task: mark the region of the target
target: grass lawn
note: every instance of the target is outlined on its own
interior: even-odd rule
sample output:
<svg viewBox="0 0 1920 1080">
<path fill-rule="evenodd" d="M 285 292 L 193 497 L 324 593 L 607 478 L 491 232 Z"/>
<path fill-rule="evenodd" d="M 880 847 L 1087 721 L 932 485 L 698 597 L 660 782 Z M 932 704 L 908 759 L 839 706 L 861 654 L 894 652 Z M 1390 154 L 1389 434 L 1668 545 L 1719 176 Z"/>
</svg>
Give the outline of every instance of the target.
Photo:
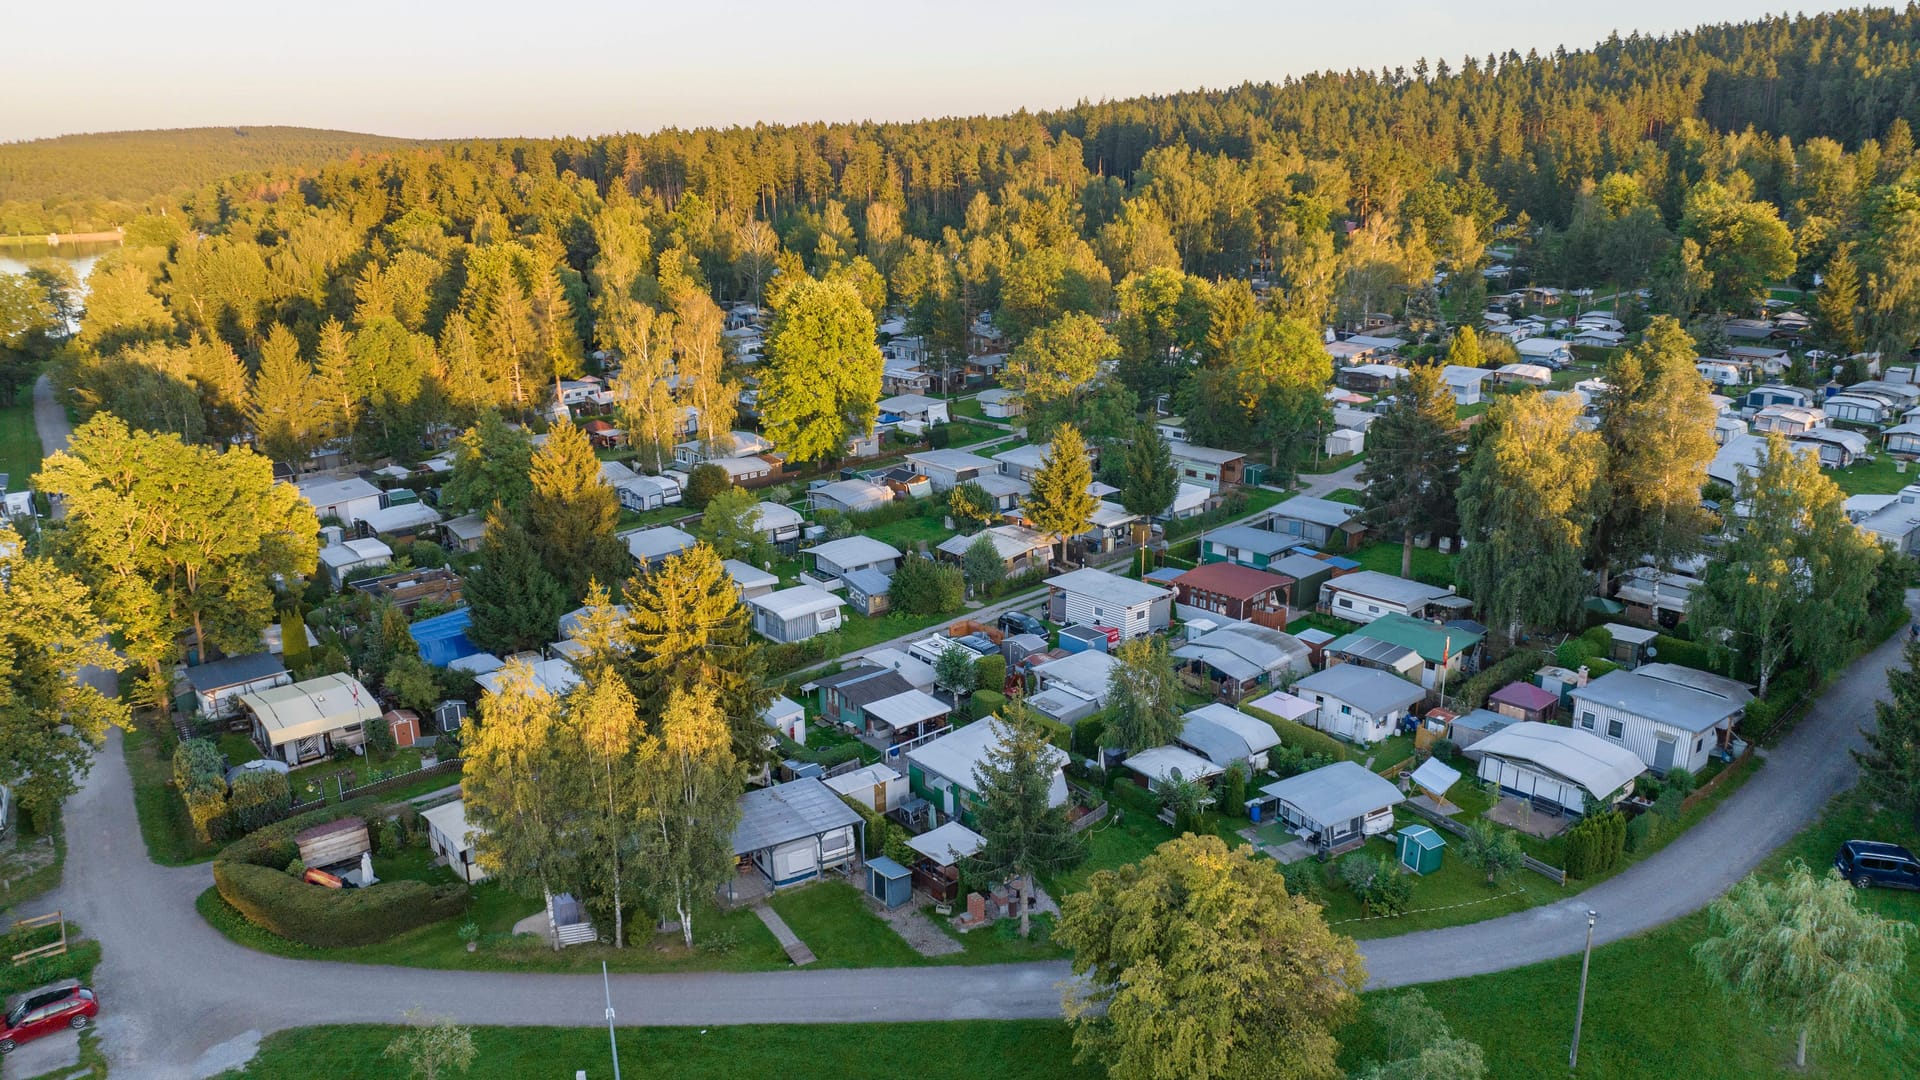
<svg viewBox="0 0 1920 1080">
<path fill-rule="evenodd" d="M 825 643 L 827 657 L 837 657 L 869 649 L 894 638 L 938 627 L 965 616 L 965 611 L 942 615 L 913 615 L 895 611 L 876 617 L 848 614 L 843 619 L 841 628 L 829 636 L 833 639 Z"/>
<path fill-rule="evenodd" d="M 904 552 L 911 552 L 916 549 L 918 542 L 925 541 L 931 549 L 955 534 L 953 530 L 945 528 L 940 517 L 918 515 L 911 517 L 861 529 L 861 534 L 888 544 Z"/>
<path fill-rule="evenodd" d="M 1348 466 L 1363 461 L 1366 457 L 1366 451 L 1355 454 L 1337 456 L 1303 466 L 1299 471 L 1303 474 L 1322 475 L 1338 471 Z"/>
<path fill-rule="evenodd" d="M 1328 501 L 1352 505 L 1361 505 L 1362 499 L 1362 492 L 1356 489 L 1348 488 L 1339 488 L 1322 496 Z"/>
<path fill-rule="evenodd" d="M 950 446 L 957 448 L 971 446 L 987 440 L 1014 438 L 1014 433 L 1006 429 L 982 422 L 976 422 L 956 417 L 949 425 L 951 437 Z"/>
<path fill-rule="evenodd" d="M 1489 886 L 1483 874 L 1458 857 L 1456 838 L 1442 834 L 1449 843 L 1438 872 L 1415 878 L 1410 913 L 1397 917 L 1367 917 L 1358 899 L 1335 876 L 1338 863 L 1349 856 L 1322 865 L 1323 880 L 1318 894 L 1327 920 L 1338 932 L 1360 939 L 1382 937 L 1485 920 L 1565 898 L 1569 892 L 1537 874 L 1521 871 L 1500 884 Z M 1372 858 L 1395 856 L 1391 838 L 1374 838 L 1360 850 Z M 1396 826 L 1426 823 L 1417 814 L 1396 814 Z"/>
<path fill-rule="evenodd" d="M 1077 866 L 1041 881 L 1048 893 L 1057 899 L 1083 890 L 1091 876 L 1100 870 L 1115 869 L 1138 861 L 1175 836 L 1174 831 L 1157 818 L 1157 798 L 1136 787 L 1128 780 L 1119 780 L 1109 798 L 1114 810 L 1109 817 L 1082 834 L 1087 844 L 1087 858 Z M 1235 832 L 1247 822 L 1206 814 L 1201 832 L 1218 835 L 1232 847 L 1246 842 Z"/>
<path fill-rule="evenodd" d="M 237 943 L 267 953 L 301 959 L 428 968 L 571 973 L 597 971 L 603 959 L 613 971 L 648 972 L 707 970 L 776 970 L 791 966 L 782 949 L 750 909 L 706 913 L 695 920 L 696 948 L 686 949 L 678 932 L 647 936 L 645 927 L 627 927 L 633 939 L 625 950 L 597 944 L 576 946 L 556 952 L 539 937 L 510 935 L 515 921 L 541 910 L 541 900 L 518 896 L 496 885 L 484 882 L 473 889 L 468 913 L 482 931 L 479 950 L 469 953 L 457 933 L 461 920 L 456 918 L 411 930 L 379 944 L 322 950 L 283 939 L 248 922 L 211 887 L 198 896 L 195 908 L 214 928 Z M 446 880 L 444 868 L 429 871 L 434 880 Z M 404 855 L 399 865 L 404 876 L 410 868 Z"/>
<path fill-rule="evenodd" d="M 1492 404 L 1491 400 L 1484 399 L 1471 405 L 1457 406 L 1456 414 L 1459 419 L 1464 420 L 1480 416 L 1489 410 Z"/>
<path fill-rule="evenodd" d="M 13 403 L 0 408 L 0 473 L 7 473 L 7 480 L 0 490 L 13 491 L 26 490 L 42 459 L 41 447 L 34 423 L 32 404 L 32 386 L 31 382 L 21 388 Z"/>
<path fill-rule="evenodd" d="M 980 403 L 976 396 L 949 400 L 949 413 L 954 421 L 969 420 L 986 420 Z"/>
<path fill-rule="evenodd" d="M 844 881 L 828 880 L 776 895 L 769 904 L 814 953 L 820 967 L 917 966 L 927 961 L 896 932 L 868 908 L 860 892 Z"/>
<path fill-rule="evenodd" d="M 1725 996 L 1700 973 L 1688 950 L 1709 931 L 1705 914 L 1696 914 L 1637 938 L 1594 950 L 1581 1047 L 1582 1080 L 1670 1077 L 1709 1080 L 1798 1075 L 1791 1069 L 1793 1030 L 1757 1019 L 1738 1002 Z M 1556 961 L 1493 975 L 1431 984 L 1422 988 L 1429 1002 L 1443 1011 L 1456 1036 L 1476 1042 L 1485 1050 L 1489 1076 L 1498 1080 L 1564 1075 L 1581 964 L 1579 954 Z M 1920 968 L 1920 934 L 1909 939 L 1909 975 L 1897 989 L 1908 1030 L 1902 1038 L 1860 1037 L 1843 1050 L 1812 1050 L 1813 1073 L 1828 1078 L 1875 1078 L 1913 1075 L 1913 1063 L 1920 1054 L 1920 980 L 1910 975 Z M 1866 837 L 1916 846 L 1920 838 L 1911 821 L 1896 814 L 1876 813 L 1858 794 L 1837 798 L 1822 819 L 1762 863 L 1762 875 L 1778 876 L 1788 858 L 1799 857 L 1815 868 L 1825 868 L 1841 840 Z M 1365 1015 L 1341 1034 L 1343 1063 L 1351 1067 L 1380 1056 L 1379 1033 Z M 1920 922 L 1920 896 L 1871 889 L 1859 896 L 1864 906 L 1910 923 Z"/>
<path fill-rule="evenodd" d="M 1358 629 L 1358 624 L 1327 615 L 1314 612 L 1298 616 L 1286 626 L 1287 633 L 1296 634 L 1308 629 L 1319 629 L 1338 636 L 1346 634 Z"/>
<path fill-rule="evenodd" d="M 157 738 L 147 725 L 150 721 L 140 720 L 123 737 L 123 751 L 133 782 L 136 813 L 149 856 L 156 863 L 168 866 L 180 866 L 208 861 L 218 849 L 216 845 L 202 844 L 197 840 L 183 801 L 171 786 L 171 761 L 160 754 Z"/>
<path fill-rule="evenodd" d="M 57 810 L 50 823 L 31 831 L 22 827 L 17 816 L 6 836 L 0 839 L 0 911 L 25 916 L 40 913 L 25 906 L 60 883 L 66 842 Z"/>
<path fill-rule="evenodd" d="M 217 747 L 226 757 L 231 766 L 259 759 L 263 756 L 246 733 L 232 732 L 223 732 L 215 740 Z"/>
<path fill-rule="evenodd" d="M 1841 469 L 1827 470 L 1828 474 L 1847 495 L 1872 494 L 1892 494 L 1911 483 L 1920 482 L 1920 476 L 1904 462 L 1889 455 L 1883 454 Z"/>
<path fill-rule="evenodd" d="M 640 528 L 667 525 L 691 515 L 697 516 L 697 512 L 682 504 L 673 504 L 642 512 L 622 509 L 616 524 L 617 529 L 623 531 Z"/>
<path fill-rule="evenodd" d="M 774 1075 L 789 1080 L 837 1080 L 859 1070 L 854 1063 L 897 1061 L 907 1052 L 915 1080 L 1043 1080 L 1094 1080 L 1105 1072 L 1095 1065 L 1075 1066 L 1069 1028 L 1059 1021 L 961 1021 L 945 1023 L 879 1023 L 836 1025 L 762 1025 L 716 1028 L 621 1028 L 617 1036 L 623 1076 L 671 1076 L 678 1080 L 736 1080 Z M 313 1080 L 405 1075 L 406 1066 L 382 1054 L 400 1028 L 380 1026 L 334 1026 L 287 1030 L 267 1036 L 249 1067 L 225 1077 Z M 593 1080 L 612 1077 L 607 1030 L 588 1026 L 579 1028 L 476 1028 L 473 1035 L 478 1057 L 464 1080 L 517 1080 L 522 1077 L 573 1075 L 577 1069 Z"/>
<path fill-rule="evenodd" d="M 342 761 L 322 761 L 296 769 L 288 776 L 296 797 L 303 801 L 317 794 L 337 795 L 343 780 L 347 787 L 354 787 L 381 778 L 375 774 L 397 775 L 419 769 L 421 758 L 420 750 L 410 748 L 397 750 L 385 759 L 376 762 L 359 754 Z M 442 782 L 433 786 L 456 782 L 457 778 L 435 777 Z"/>
<path fill-rule="evenodd" d="M 1445 586 L 1455 584 L 1454 565 L 1458 555 L 1442 553 L 1435 548 L 1416 548 L 1412 552 L 1412 571 L 1414 580 L 1433 585 Z M 1374 541 L 1347 555 L 1361 563 L 1363 568 L 1397 576 L 1400 572 L 1403 552 L 1403 543 L 1391 541 Z"/>
</svg>

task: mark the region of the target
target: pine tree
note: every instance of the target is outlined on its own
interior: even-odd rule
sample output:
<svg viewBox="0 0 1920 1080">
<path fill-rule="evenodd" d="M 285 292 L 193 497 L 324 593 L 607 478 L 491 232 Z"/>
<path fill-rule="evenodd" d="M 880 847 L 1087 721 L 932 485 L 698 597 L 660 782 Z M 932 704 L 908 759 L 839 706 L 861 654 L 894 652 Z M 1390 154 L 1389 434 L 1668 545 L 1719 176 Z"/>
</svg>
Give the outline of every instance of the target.
<svg viewBox="0 0 1920 1080">
<path fill-rule="evenodd" d="M 1023 898 L 1033 895 L 1035 876 L 1068 867 L 1083 857 L 1084 851 L 1071 828 L 1065 803 L 1052 804 L 1057 771 L 1066 755 L 1046 741 L 1045 733 L 1028 719 L 1022 706 L 1010 702 L 1002 718 L 982 722 L 993 724 L 998 739 L 977 768 L 973 781 L 979 797 L 974 809 L 984 846 L 975 858 L 981 871 L 995 879 L 1016 878 L 1021 879 L 1021 937 L 1029 936 L 1029 906 Z"/>
<path fill-rule="evenodd" d="M 1468 368 L 1480 368 L 1485 362 L 1485 357 L 1481 347 L 1479 334 L 1471 325 L 1463 325 L 1457 329 L 1449 343 L 1446 361 L 1449 365 Z"/>
<path fill-rule="evenodd" d="M 1055 537 L 1060 546 L 1058 559 L 1064 561 L 1066 541 L 1091 529 L 1091 517 L 1099 502 L 1090 492 L 1092 476 L 1084 442 L 1076 428 L 1069 423 L 1056 428 L 1050 448 L 1042 466 L 1033 476 L 1030 492 L 1021 504 L 1022 511 L 1040 531 Z"/>
<path fill-rule="evenodd" d="M 325 434 L 322 389 L 309 363 L 300 355 L 298 342 L 284 325 L 275 324 L 261 350 L 261 362 L 254 384 L 248 418 L 265 451 L 276 461 L 288 462 L 297 470 L 309 464 L 309 455 Z"/>
<path fill-rule="evenodd" d="M 527 501 L 526 531 L 547 569 L 572 602 L 584 596 L 590 580 L 617 581 L 626 571 L 630 558 L 623 542 L 615 535 L 620 510 L 615 492 L 600 477 L 600 464 L 585 433 L 570 423 L 558 423 L 550 430 L 546 444 L 532 455 L 530 470 L 531 491 Z"/>
<path fill-rule="evenodd" d="M 630 638 L 633 648 L 628 665 L 628 677 L 644 710 L 657 714 L 675 691 L 706 687 L 717 691 L 719 705 L 733 733 L 735 757 L 749 763 L 764 759 L 766 727 L 760 717 L 772 695 L 766 684 L 762 648 L 751 636 L 749 616 L 716 551 L 702 543 L 627 581 L 623 595 L 630 612 Z"/>
<path fill-rule="evenodd" d="M 1905 667 L 1890 669 L 1887 676 L 1891 699 L 1875 702 L 1876 724 L 1862 733 L 1867 743 L 1867 752 L 1851 751 L 1860 768 L 1863 785 L 1875 800 L 1889 805 L 1920 822 L 1920 640 L 1910 637 L 1904 651 Z"/>
<path fill-rule="evenodd" d="M 1170 446 L 1154 424 L 1141 421 L 1124 449 L 1124 476 L 1119 497 L 1121 504 L 1128 512 L 1140 516 L 1134 527 L 1135 544 L 1144 545 L 1150 517 L 1168 513 L 1179 491 L 1178 474 L 1172 461 Z"/>
<path fill-rule="evenodd" d="M 1398 534 L 1403 541 L 1401 576 L 1410 579 L 1415 536 L 1423 533 L 1439 539 L 1458 532 L 1456 499 L 1461 477 L 1461 434 L 1456 415 L 1456 404 L 1436 365 L 1421 365 L 1398 383 L 1388 405 L 1368 432 L 1369 454 L 1361 473 L 1363 516 L 1369 527 L 1388 537 Z"/>
<path fill-rule="evenodd" d="M 354 369 L 351 333 L 336 319 L 329 319 L 321 328 L 317 342 L 315 356 L 316 377 L 327 405 L 324 417 L 329 436 L 336 438 L 350 437 L 356 429 L 365 400 L 365 388 Z"/>
<path fill-rule="evenodd" d="M 567 610 L 568 598 L 562 586 L 547 571 L 525 529 L 514 519 L 497 510 L 490 514 L 477 565 L 466 577 L 462 591 L 473 618 L 467 635 L 477 646 L 500 655 L 539 648 L 552 640 L 560 618 Z"/>
<path fill-rule="evenodd" d="M 1815 300 L 1815 322 L 1817 332 L 1831 350 L 1845 356 L 1860 352 L 1862 345 L 1858 314 L 1861 300 L 1859 276 L 1850 245 L 1840 248 L 1829 261 L 1822 275 L 1822 282 Z"/>
<path fill-rule="evenodd" d="M 1592 550 L 1604 593 L 1610 568 L 1650 556 L 1661 569 L 1697 552 L 1711 521 L 1700 504 L 1707 468 L 1718 450 L 1713 435 L 1710 387 L 1695 369 L 1696 351 L 1692 340 L 1673 318 L 1663 316 L 1653 321 L 1639 344 L 1614 356 L 1604 374 L 1608 388 L 1600 400 L 1599 432 L 1606 454 L 1604 481 L 1608 501 L 1592 533 Z"/>
</svg>

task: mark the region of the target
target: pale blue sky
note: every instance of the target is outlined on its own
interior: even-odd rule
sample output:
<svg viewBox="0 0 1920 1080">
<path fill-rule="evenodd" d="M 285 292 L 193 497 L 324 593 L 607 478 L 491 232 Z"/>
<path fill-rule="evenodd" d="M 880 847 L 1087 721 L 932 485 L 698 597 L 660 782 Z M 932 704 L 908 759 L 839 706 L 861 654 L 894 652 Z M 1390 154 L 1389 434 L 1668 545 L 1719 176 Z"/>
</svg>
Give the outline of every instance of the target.
<svg viewBox="0 0 1920 1080">
<path fill-rule="evenodd" d="M 623 3 L 570 0 L 327 0 L 287 3 L 126 0 L 60 0 L 9 5 L 4 20 L 9 47 L 0 71 L 0 141 L 76 132 L 183 126 L 289 124 L 421 137 L 587 134 L 764 121 L 904 119 L 1055 107 L 1077 101 L 1269 80 L 1316 70 L 1411 65 L 1418 58 L 1588 45 L 1616 29 L 1661 33 L 1761 13 L 1755 0 L 1615 0 L 1606 4 L 1544 4 L 1534 0 L 1264 0 L 1070 0 L 974 0 L 880 3 L 850 0 Z"/>
</svg>

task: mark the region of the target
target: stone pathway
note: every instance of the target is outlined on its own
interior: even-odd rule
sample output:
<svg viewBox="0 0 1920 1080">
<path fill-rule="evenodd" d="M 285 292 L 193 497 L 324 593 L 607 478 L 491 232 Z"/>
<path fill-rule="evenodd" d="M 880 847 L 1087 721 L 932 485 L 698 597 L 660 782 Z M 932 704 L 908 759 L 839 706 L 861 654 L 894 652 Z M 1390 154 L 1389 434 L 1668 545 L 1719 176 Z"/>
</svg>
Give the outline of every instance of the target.
<svg viewBox="0 0 1920 1080">
<path fill-rule="evenodd" d="M 964 946 L 934 922 L 935 917 L 929 910 L 932 899 L 925 894 L 916 892 L 911 903 L 889 910 L 869 900 L 870 908 L 886 922 L 921 956 L 934 957 L 957 954 L 964 951 Z"/>
<path fill-rule="evenodd" d="M 795 966 L 804 966 L 815 961 L 816 957 L 807 946 L 769 905 L 762 903 L 754 906 L 753 911 L 773 934 Z"/>
</svg>

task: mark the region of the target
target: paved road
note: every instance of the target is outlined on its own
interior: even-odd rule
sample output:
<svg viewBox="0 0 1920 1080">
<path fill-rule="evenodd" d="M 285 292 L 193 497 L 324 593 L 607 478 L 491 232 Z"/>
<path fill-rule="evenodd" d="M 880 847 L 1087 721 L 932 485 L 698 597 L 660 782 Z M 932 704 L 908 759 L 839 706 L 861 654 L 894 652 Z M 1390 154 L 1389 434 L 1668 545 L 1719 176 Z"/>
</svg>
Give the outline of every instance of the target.
<svg viewBox="0 0 1920 1080">
<path fill-rule="evenodd" d="M 601 981 L 590 976 L 449 972 L 283 959 L 236 947 L 198 918 L 192 900 L 212 882 L 208 867 L 162 868 L 147 860 L 134 813 L 131 784 L 116 731 L 66 811 L 68 851 L 65 881 L 48 902 L 76 919 L 106 947 L 96 980 L 105 1004 L 100 1031 L 116 1077 L 206 1077 L 247 1059 L 262 1033 L 317 1023 L 391 1022 L 414 1005 L 451 1013 L 464 1023 L 587 1026 L 602 1022 Z M 1623 939 L 1699 909 L 1812 819 L 1827 800 L 1852 782 L 1854 770 L 1847 755 L 1902 648 L 1897 637 L 1864 658 L 1825 691 L 1819 703 L 1740 791 L 1659 855 L 1568 901 L 1478 924 L 1369 942 L 1363 946 L 1376 989 L 1491 972 L 1571 954 L 1581 948 L 1587 907 L 1601 911 L 1600 941 Z M 808 1023 L 1056 1017 L 1064 963 L 945 968 L 934 978 L 919 969 L 617 976 L 611 984 L 620 1023 L 629 1025 L 711 1025 L 755 1022 Z M 65 444 L 66 422 L 43 386 L 36 388 L 36 418 L 49 448 Z M 1352 484 L 1338 472 L 1320 479 L 1322 491 Z M 110 688 L 111 673 L 87 673 Z"/>
<path fill-rule="evenodd" d="M 415 1004 L 448 1012 L 469 1023 L 577 1026 L 601 1022 L 600 980 L 585 976 L 462 973 L 296 961 L 254 953 L 229 942 L 198 919 L 191 902 L 211 881 L 207 867 L 163 868 L 148 862 L 139 836 L 128 777 L 116 732 L 67 811 L 67 880 L 53 899 L 106 945 L 98 980 L 105 1003 L 102 1036 L 117 1077 L 205 1076 L 245 1058 L 259 1033 L 315 1023 L 389 1022 Z M 1745 787 L 1664 852 L 1569 901 L 1465 927 L 1367 942 L 1364 947 L 1375 988 L 1479 974 L 1555 958 L 1580 949 L 1587 906 L 1601 911 L 1599 939 L 1608 942 L 1647 930 L 1702 907 L 1815 816 L 1825 801 L 1850 783 L 1854 772 L 1847 754 L 1901 649 L 1897 639 L 1877 649 L 1837 682 Z M 1057 1015 L 1063 963 L 942 969 L 937 979 L 913 969 L 617 976 L 612 983 L 621 1024 L 656 1025 L 1049 1017 Z"/>
</svg>

